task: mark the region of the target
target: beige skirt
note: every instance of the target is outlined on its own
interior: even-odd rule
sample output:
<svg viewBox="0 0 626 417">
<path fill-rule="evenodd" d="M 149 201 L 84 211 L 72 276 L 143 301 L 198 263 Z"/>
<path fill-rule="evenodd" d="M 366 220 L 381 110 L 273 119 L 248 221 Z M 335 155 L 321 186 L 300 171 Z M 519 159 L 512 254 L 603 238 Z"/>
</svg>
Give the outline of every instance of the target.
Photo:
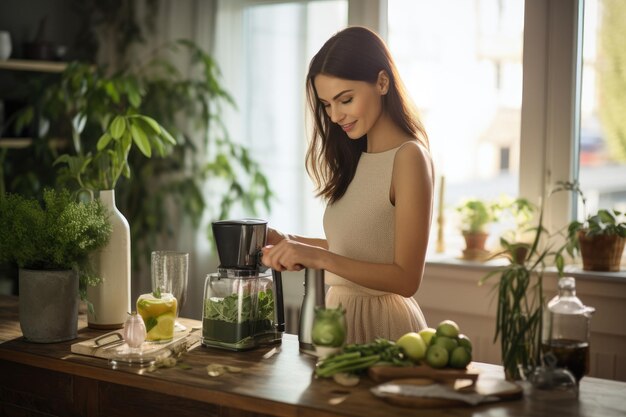
<svg viewBox="0 0 626 417">
<path fill-rule="evenodd" d="M 416 332 L 427 327 L 426 321 L 416 300 L 391 293 L 372 294 L 355 286 L 333 285 L 328 290 L 326 296 L 326 306 L 336 308 L 340 303 L 346 311 L 347 343 L 368 343 L 379 337 L 394 341 L 404 334 L 412 331 Z"/>
</svg>

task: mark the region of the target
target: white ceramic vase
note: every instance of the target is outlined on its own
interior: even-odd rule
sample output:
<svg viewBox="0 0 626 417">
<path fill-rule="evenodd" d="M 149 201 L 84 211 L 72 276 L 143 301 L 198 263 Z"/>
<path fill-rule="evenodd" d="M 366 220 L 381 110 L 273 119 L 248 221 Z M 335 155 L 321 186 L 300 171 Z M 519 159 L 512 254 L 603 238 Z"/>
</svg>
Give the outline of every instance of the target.
<svg viewBox="0 0 626 417">
<path fill-rule="evenodd" d="M 88 314 L 88 326 L 97 329 L 113 329 L 122 328 L 127 317 L 127 313 L 131 312 L 131 261 L 130 228 L 127 220 L 116 207 L 114 190 L 102 190 L 99 194 L 99 199 L 109 211 L 110 215 L 109 219 L 112 225 L 112 232 L 109 243 L 103 248 L 94 254 L 93 259 L 96 272 L 103 280 L 99 285 L 87 288 L 87 300 L 93 304 L 94 312 Z"/>
</svg>

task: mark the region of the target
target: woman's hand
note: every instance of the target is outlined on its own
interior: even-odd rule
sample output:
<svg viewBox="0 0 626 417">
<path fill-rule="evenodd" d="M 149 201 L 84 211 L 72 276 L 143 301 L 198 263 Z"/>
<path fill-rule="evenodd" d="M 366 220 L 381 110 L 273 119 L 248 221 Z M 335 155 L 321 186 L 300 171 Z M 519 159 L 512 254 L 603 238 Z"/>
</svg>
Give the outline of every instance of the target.
<svg viewBox="0 0 626 417">
<path fill-rule="evenodd" d="M 284 239 L 273 245 L 267 245 L 262 250 L 263 254 L 262 259 L 263 264 L 278 272 L 287 271 L 299 271 L 306 267 L 319 269 L 321 251 L 325 251 L 322 248 L 301 243 L 293 240 Z"/>
<path fill-rule="evenodd" d="M 279 231 L 270 227 L 268 227 L 267 236 L 267 245 L 275 245 L 279 243 L 281 241 L 286 239 L 287 235 L 282 233 Z"/>
</svg>

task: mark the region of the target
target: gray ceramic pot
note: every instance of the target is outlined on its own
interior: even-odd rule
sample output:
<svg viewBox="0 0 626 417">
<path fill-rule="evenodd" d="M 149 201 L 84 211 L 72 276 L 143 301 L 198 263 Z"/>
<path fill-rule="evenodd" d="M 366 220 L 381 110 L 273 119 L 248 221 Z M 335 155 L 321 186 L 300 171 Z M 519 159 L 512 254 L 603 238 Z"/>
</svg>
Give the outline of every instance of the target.
<svg viewBox="0 0 626 417">
<path fill-rule="evenodd" d="M 71 340 L 77 338 L 78 306 L 79 302 L 78 291 L 78 274 L 72 270 L 62 270 L 58 271 L 19 269 L 19 314 L 20 326 L 25 339 L 31 342 L 42 343 L 51 343 Z"/>
</svg>

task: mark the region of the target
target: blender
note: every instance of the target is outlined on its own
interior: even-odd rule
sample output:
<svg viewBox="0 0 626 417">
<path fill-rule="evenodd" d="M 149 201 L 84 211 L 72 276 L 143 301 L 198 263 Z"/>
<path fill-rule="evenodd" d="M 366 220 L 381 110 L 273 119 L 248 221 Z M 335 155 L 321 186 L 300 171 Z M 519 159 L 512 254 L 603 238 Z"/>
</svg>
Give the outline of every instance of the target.
<svg viewBox="0 0 626 417">
<path fill-rule="evenodd" d="M 285 327 L 281 273 L 272 269 L 270 273 L 261 263 L 262 248 L 266 243 L 267 221 L 259 219 L 243 219 L 218 221 L 211 223 L 220 263 L 217 272 L 208 275 L 205 279 L 202 321 L 202 345 L 238 351 L 252 349 L 263 345 L 281 342 Z"/>
</svg>

